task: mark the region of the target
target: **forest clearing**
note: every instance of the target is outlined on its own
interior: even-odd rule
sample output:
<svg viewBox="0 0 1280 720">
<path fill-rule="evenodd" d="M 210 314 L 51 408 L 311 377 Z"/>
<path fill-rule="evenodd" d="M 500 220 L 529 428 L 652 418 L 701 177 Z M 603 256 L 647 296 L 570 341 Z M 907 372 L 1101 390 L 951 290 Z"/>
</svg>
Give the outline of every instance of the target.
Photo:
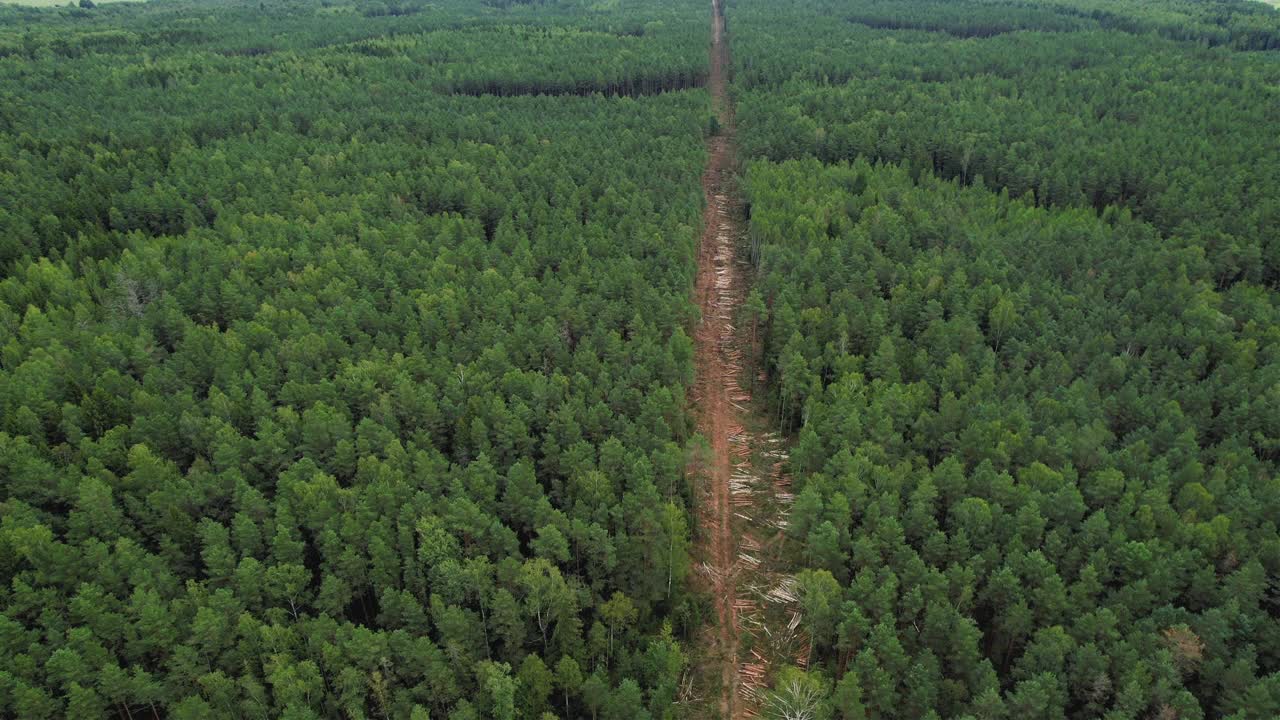
<svg viewBox="0 0 1280 720">
<path fill-rule="evenodd" d="M 699 434 L 708 439 L 707 456 L 698 456 L 692 468 L 702 504 L 699 517 L 703 537 L 701 570 L 716 608 L 715 638 L 706 654 L 718 662 L 719 716 L 732 719 L 760 717 L 773 665 L 780 658 L 804 666 L 805 655 L 793 655 L 800 615 L 792 589 L 795 579 L 779 571 L 789 495 L 785 446 L 759 411 L 764 406 L 753 398 L 754 388 L 765 381 L 746 323 L 756 323 L 746 308 L 750 264 L 745 252 L 742 203 L 738 195 L 734 112 L 727 88 L 730 59 L 722 4 L 712 2 L 709 90 L 718 120 L 718 132 L 708 139 L 708 160 L 702 183 L 706 200 L 695 293 L 701 318 L 695 338 L 695 383 L 691 391 Z M 742 648 L 740 638 L 749 637 L 750 647 Z"/>
</svg>

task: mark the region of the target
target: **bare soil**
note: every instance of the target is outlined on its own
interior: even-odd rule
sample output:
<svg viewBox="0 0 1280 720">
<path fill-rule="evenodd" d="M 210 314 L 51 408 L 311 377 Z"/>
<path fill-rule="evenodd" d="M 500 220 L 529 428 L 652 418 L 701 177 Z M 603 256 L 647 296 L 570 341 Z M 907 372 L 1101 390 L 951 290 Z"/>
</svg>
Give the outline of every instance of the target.
<svg viewBox="0 0 1280 720">
<path fill-rule="evenodd" d="M 777 571 L 786 566 L 783 554 L 787 510 L 791 499 L 786 468 L 787 452 L 780 436 L 767 431 L 767 415 L 753 399 L 757 353 L 739 315 L 749 285 L 750 267 L 740 252 L 744 209 L 735 189 L 734 113 L 727 86 L 730 65 L 721 0 L 713 0 L 709 86 L 721 131 L 708 140 L 708 162 L 702 178 L 705 200 L 704 227 L 700 244 L 695 294 L 702 316 L 695 337 L 696 381 L 691 393 L 700 433 L 708 442 L 707 451 L 690 470 L 699 481 L 700 569 L 715 606 L 717 623 L 701 652 L 703 684 L 717 685 L 719 717 L 730 720 L 758 715 L 770 674 L 782 662 L 802 665 L 808 660 L 790 577 Z"/>
</svg>

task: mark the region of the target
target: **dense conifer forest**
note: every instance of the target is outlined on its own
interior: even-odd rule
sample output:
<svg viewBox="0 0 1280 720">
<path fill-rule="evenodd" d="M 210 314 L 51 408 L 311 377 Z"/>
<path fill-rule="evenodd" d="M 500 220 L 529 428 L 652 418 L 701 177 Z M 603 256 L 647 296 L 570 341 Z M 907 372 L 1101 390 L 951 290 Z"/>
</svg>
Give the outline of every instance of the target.
<svg viewBox="0 0 1280 720">
<path fill-rule="evenodd" d="M 729 0 L 327 0 L 165 0 L 44 8 L 0 5 L 0 718 L 362 718 L 908 720 L 1272 720 L 1280 708 L 1280 11 L 1250 0 Z M 758 539 L 759 499 L 718 507 L 729 526 L 709 521 L 706 455 L 733 451 L 767 455 L 785 508 Z M 707 372 L 739 371 L 728 422 L 708 425 Z M 721 305 L 699 305 L 697 278 L 723 278 Z M 766 553 L 778 587 L 761 590 L 751 570 Z M 747 617 L 753 593 L 786 609 Z M 708 341 L 734 363 L 707 366 Z"/>
<path fill-rule="evenodd" d="M 624 718 L 667 715 L 686 661 L 679 639 L 703 622 L 688 586 L 690 529 L 682 447 L 689 437 L 683 393 L 693 373 L 687 328 L 708 98 L 694 87 L 705 72 L 706 12 L 689 2 L 598 12 L 565 5 L 497 9 L 466 2 L 401 7 L 402 13 L 335 11 L 316 3 L 158 3 L 75 11 L 3 10 L 0 37 L 0 328 L 0 513 L 0 716 L 25 718 L 162 717 Z"/>
<path fill-rule="evenodd" d="M 1280 67 L 1275 52 L 1278 14 L 1260 4 L 1225 2 L 840 2 L 740 0 L 731 16 L 752 257 L 767 314 L 764 345 L 778 425 L 792 434 L 796 497 L 787 532 L 795 540 L 797 579 L 813 649 L 805 681 L 818 690 L 812 712 L 847 719 L 1271 718 L 1280 716 L 1280 251 Z"/>
</svg>

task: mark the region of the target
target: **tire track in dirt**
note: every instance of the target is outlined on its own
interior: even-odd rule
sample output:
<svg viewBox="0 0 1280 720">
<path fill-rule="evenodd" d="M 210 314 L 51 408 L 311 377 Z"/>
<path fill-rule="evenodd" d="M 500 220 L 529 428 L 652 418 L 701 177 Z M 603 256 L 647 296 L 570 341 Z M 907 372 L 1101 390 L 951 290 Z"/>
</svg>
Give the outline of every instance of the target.
<svg viewBox="0 0 1280 720">
<path fill-rule="evenodd" d="M 708 161 L 702 179 L 705 198 L 704 226 L 699 249 L 695 296 L 702 315 L 695 337 L 696 381 L 691 393 L 700 434 L 707 439 L 709 454 L 690 469 L 700 481 L 701 570 L 715 605 L 717 626 L 708 638 L 707 661 L 719 667 L 706 669 L 706 675 L 719 677 L 719 717 L 729 720 L 754 717 L 762 706 L 767 678 L 779 660 L 804 665 L 807 642 L 798 632 L 799 616 L 789 577 L 774 570 L 781 566 L 789 495 L 785 445 L 776 434 L 762 431 L 769 423 L 751 402 L 755 383 L 743 365 L 754 371 L 756 348 L 735 325 L 747 292 L 749 267 L 738 251 L 743 232 L 743 207 L 734 185 L 736 151 L 734 113 L 727 86 L 730 63 L 722 0 L 712 0 L 709 88 L 721 130 L 708 140 Z M 741 637 L 750 639 L 749 652 L 741 650 Z"/>
</svg>

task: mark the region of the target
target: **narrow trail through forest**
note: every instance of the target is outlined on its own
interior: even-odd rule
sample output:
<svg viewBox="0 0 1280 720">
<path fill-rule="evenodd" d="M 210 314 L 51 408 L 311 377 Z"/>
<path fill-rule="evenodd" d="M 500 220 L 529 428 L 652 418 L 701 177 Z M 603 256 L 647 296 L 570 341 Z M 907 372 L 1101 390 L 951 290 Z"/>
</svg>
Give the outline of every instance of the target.
<svg viewBox="0 0 1280 720">
<path fill-rule="evenodd" d="M 736 152 L 734 114 L 727 87 L 730 62 L 722 1 L 713 0 L 709 86 L 721 130 L 708 140 L 708 161 L 702 179 L 706 203 L 695 290 L 702 317 L 695 336 L 696 379 L 692 394 L 700 433 L 708 442 L 708 452 L 697 461 L 692 473 L 699 481 L 700 567 L 715 605 L 717 625 L 707 638 L 704 658 L 718 667 L 702 669 L 709 685 L 719 681 L 719 715 L 726 720 L 754 717 L 760 712 L 769 675 L 780 663 L 806 664 L 808 640 L 800 636 L 800 617 L 791 576 L 779 572 L 790 496 L 784 444 L 778 434 L 766 431 L 770 421 L 752 395 L 764 376 L 758 375 L 754 334 L 738 327 L 749 281 L 750 267 L 740 250 L 744 234 L 743 206 L 734 183 Z"/>
</svg>

